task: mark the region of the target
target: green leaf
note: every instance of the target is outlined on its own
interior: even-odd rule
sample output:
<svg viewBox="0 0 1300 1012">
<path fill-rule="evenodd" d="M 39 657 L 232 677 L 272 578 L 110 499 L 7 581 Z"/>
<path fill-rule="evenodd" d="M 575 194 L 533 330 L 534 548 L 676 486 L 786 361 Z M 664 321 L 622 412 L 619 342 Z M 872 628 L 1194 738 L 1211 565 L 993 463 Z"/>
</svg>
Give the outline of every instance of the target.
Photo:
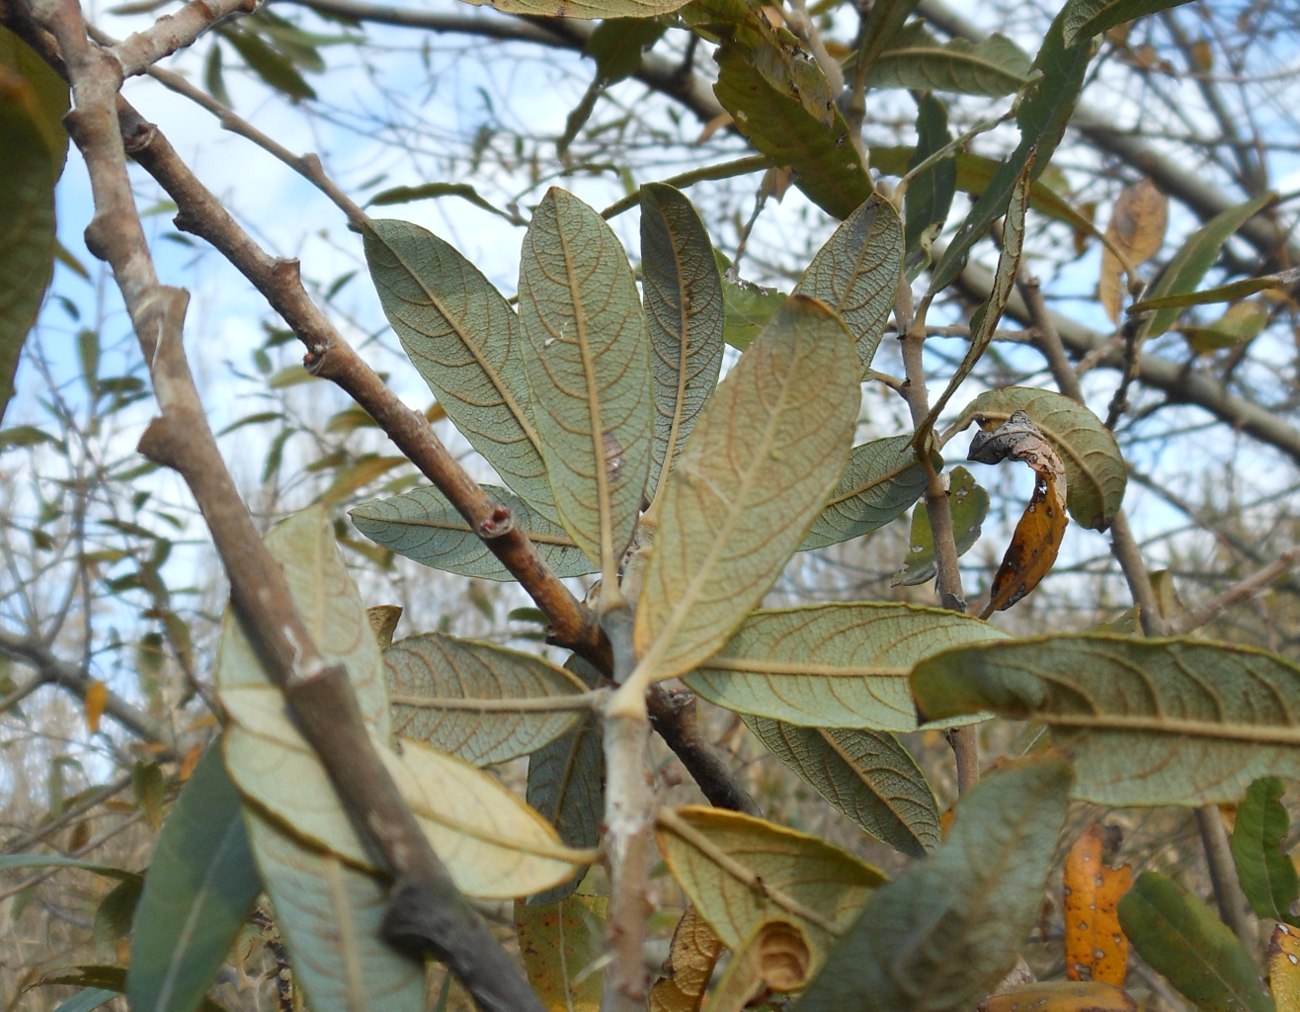
<svg viewBox="0 0 1300 1012">
<path fill-rule="evenodd" d="M 779 919 L 798 925 L 806 935 L 815 965 L 820 965 L 833 943 L 849 926 L 868 897 L 886 880 L 879 871 L 820 839 L 738 813 L 703 807 L 684 807 L 663 814 L 655 831 L 660 850 L 676 882 L 723 943 L 734 951 L 766 920 Z"/>
<path fill-rule="evenodd" d="M 957 185 L 957 156 L 953 152 L 912 178 L 904 195 L 906 270 L 909 281 L 930 262 L 929 243 L 946 223 Z M 951 143 L 946 105 L 937 98 L 927 93 L 917 97 L 917 147 L 907 166 L 908 172 Z M 877 157 L 873 148 L 873 167 Z"/>
<path fill-rule="evenodd" d="M 1228 927 L 1218 920 L 1208 906 L 1170 879 L 1156 872 L 1144 872 L 1120 901 L 1118 909 L 1121 927 L 1145 962 L 1160 973 L 1201 1012 L 1272 1012 L 1274 1005 L 1260 988 L 1258 971 L 1252 958 Z"/>
<path fill-rule="evenodd" d="M 225 24 L 215 30 L 232 45 L 255 74 L 266 84 L 295 102 L 317 98 L 315 91 L 295 67 L 293 61 L 278 51 L 249 29 L 239 24 Z"/>
<path fill-rule="evenodd" d="M 384 500 L 376 500 L 356 506 L 349 514 L 358 530 L 377 543 L 424 565 L 465 576 L 512 582 L 514 577 L 439 490 L 427 485 Z M 505 489 L 484 485 L 485 492 L 511 512 L 514 525 L 526 533 L 551 571 L 559 577 L 575 577 L 592 572 L 594 568 L 565 530 L 531 509 L 524 501 Z"/>
<path fill-rule="evenodd" d="M 681 13 L 699 34 L 722 41 L 714 56 L 720 71 L 713 91 L 755 149 L 771 158 L 774 164 L 794 168 L 796 185 L 817 205 L 836 218 L 844 219 L 873 193 L 873 185 L 824 76 L 817 64 L 805 55 L 796 38 L 785 29 L 775 27 L 753 7 L 740 0 L 696 0 Z"/>
<path fill-rule="evenodd" d="M 1217 259 L 1224 243 L 1252 217 L 1275 201 L 1278 196 L 1270 192 L 1221 212 L 1190 236 L 1171 260 L 1158 279 L 1144 296 L 1148 300 L 1195 292 L 1203 277 Z M 1161 335 L 1172 326 L 1180 314 L 1180 306 L 1156 310 L 1145 322 L 1142 336 L 1148 339 Z"/>
<path fill-rule="evenodd" d="M 529 702 L 557 701 L 583 693 L 587 689 L 578 678 L 536 656 L 488 644 L 437 634 L 423 634 L 402 640 L 384 652 L 395 734 L 419 741 L 483 767 L 527 755 L 568 731 L 581 718 L 582 709 L 527 709 Z"/>
<path fill-rule="evenodd" d="M 1050 725 L 1059 744 L 1072 751 L 1078 770 L 1077 797 L 1109 805 L 1199 805 L 1236 800 L 1260 775 L 1300 778 L 1300 668 L 1294 662 L 1261 651 L 1195 640 L 1142 640 L 1105 634 L 1063 635 L 954 649 L 922 662 L 912 674 L 913 692 L 925 713 L 938 717 L 984 710 Z"/>
<path fill-rule="evenodd" d="M 502 13 L 527 16 L 582 19 L 587 20 L 606 18 L 647 18 L 672 12 L 681 7 L 688 0 L 465 0 L 477 6 L 487 6 Z"/>
<path fill-rule="evenodd" d="M 987 187 L 971 208 L 932 274 L 930 292 L 937 292 L 945 288 L 957 277 L 972 247 L 1004 212 L 1015 181 L 1030 158 L 1034 158 L 1033 179 L 1045 171 L 1073 112 L 1092 53 L 1091 41 L 1085 38 L 1068 45 L 1063 39 L 1063 11 L 1055 18 L 1031 67 L 1039 76 L 1022 97 L 1017 110 L 1017 122 L 1021 137 L 1019 145 L 998 167 Z"/>
<path fill-rule="evenodd" d="M 1291 913 L 1291 906 L 1300 896 L 1300 884 L 1292 858 L 1281 849 L 1289 831 L 1289 815 L 1280 800 L 1286 789 L 1285 783 L 1277 776 L 1265 776 L 1253 782 L 1238 808 L 1231 841 L 1231 847 L 1240 885 L 1255 914 L 1261 918 L 1299 924 L 1300 919 Z"/>
<path fill-rule="evenodd" d="M 1145 298 L 1129 307 L 1128 312 L 1133 313 L 1166 308 L 1180 308 L 1238 300 L 1260 291 L 1271 290 L 1284 290 L 1300 279 L 1300 268 L 1276 273 L 1241 279 L 1194 292 L 1151 298 Z"/>
<path fill-rule="evenodd" d="M 105 877 L 124 880 L 135 877 L 136 873 L 123 869 L 75 858 L 46 854 L 0 854 L 0 872 L 21 868 L 72 868 L 91 872 Z"/>
<path fill-rule="evenodd" d="M 599 843 L 604 800 L 605 767 L 600 727 L 593 714 L 587 714 L 573 729 L 531 755 L 528 766 L 526 801 L 555 827 L 561 840 L 569 847 L 590 849 Z M 592 689 L 603 680 L 600 672 L 576 655 L 571 655 L 565 666 Z M 531 898 L 534 903 L 552 903 L 571 893 L 582 881 L 581 873 L 568 882 Z"/>
<path fill-rule="evenodd" d="M 592 31 L 584 46 L 584 54 L 595 59 L 597 67 L 597 78 L 607 85 L 628 78 L 641 67 L 644 55 L 665 34 L 666 26 L 662 21 L 642 17 L 626 18 L 607 18 Z"/>
<path fill-rule="evenodd" d="M 94 988 L 84 990 L 56 1007 L 55 1012 L 90 1012 L 101 1007 L 118 996 L 120 992 L 103 988 Z"/>
<path fill-rule="evenodd" d="M 891 734 L 873 731 L 827 728 L 805 728 L 761 717 L 745 716 L 745 723 L 771 752 L 867 834 L 907 854 L 920 857 L 940 843 L 939 816 L 935 800 L 926 779 L 907 749 Z"/>
<path fill-rule="evenodd" d="M 959 466 L 950 472 L 947 492 L 954 533 L 955 547 L 959 558 L 977 543 L 982 531 L 982 524 L 987 515 L 990 501 L 988 492 L 978 484 L 969 470 Z M 935 577 L 937 570 L 934 541 L 928 511 L 922 503 L 913 512 L 907 561 L 893 580 L 892 585 L 914 586 Z"/>
<path fill-rule="evenodd" d="M 57 247 L 54 190 L 64 162 L 68 140 L 60 121 L 68 106 L 68 88 L 28 46 L 6 28 L 0 27 L 0 292 L 0 421 L 14 392 L 13 382 L 24 341 L 35 323 L 52 275 Z"/>
<path fill-rule="evenodd" d="M 786 302 L 787 295 L 779 290 L 758 285 L 739 278 L 731 278 L 729 270 L 722 280 L 725 316 L 724 337 L 725 343 L 742 351 L 748 347 Z M 726 271 L 731 267 L 730 261 L 716 249 L 714 254 L 719 266 Z"/>
<path fill-rule="evenodd" d="M 386 315 L 412 361 L 456 427 L 489 462 L 513 490 L 550 519 L 556 519 L 538 435 L 530 418 L 524 347 L 514 311 L 489 281 L 449 244 L 418 226 L 395 220 L 372 221 L 364 233 L 367 262 Z"/>
<path fill-rule="evenodd" d="M 721 367 L 724 344 L 724 309 L 721 283 L 708 235 L 693 206 L 682 193 L 666 185 L 652 184 L 642 188 L 641 243 L 644 303 L 653 358 L 655 418 L 651 473 L 646 494 L 652 499 L 695 425 L 698 414 L 716 386 Z"/>
<path fill-rule="evenodd" d="M 254 864 L 242 817 L 242 800 L 227 776 L 218 745 L 207 750 L 182 790 L 165 823 L 149 867 L 134 922 L 126 992 L 131 1008 L 181 1012 L 199 1007 L 263 887 Z"/>
<path fill-rule="evenodd" d="M 813 727 L 848 727 L 907 732 L 917 728 L 916 709 L 906 680 L 915 663 L 951 646 L 1005 639 L 1005 634 L 981 620 L 954 612 L 893 603 L 863 603 L 830 604 L 753 613 L 719 652 L 683 679 L 696 694 L 731 710 Z"/>
<path fill-rule="evenodd" d="M 1068 46 L 1086 40 L 1111 28 L 1147 15 L 1180 6 L 1189 0 L 1069 0 L 1063 9 L 1064 41 Z"/>
<path fill-rule="evenodd" d="M 1127 479 L 1127 467 L 1114 437 L 1088 408 L 1057 392 L 1025 387 L 1010 387 L 981 394 L 968 405 L 961 417 L 966 422 L 977 414 L 999 425 L 1019 409 L 1025 411 L 1056 450 L 1065 467 L 1067 482 L 1067 508 L 1076 521 L 1087 528 L 1103 531 L 1108 528 L 1122 505 Z"/>
<path fill-rule="evenodd" d="M 916 459 L 910 434 L 874 440 L 853 448 L 843 476 L 799 547 L 803 551 L 842 542 L 876 530 L 893 521 L 910 507 L 924 491 L 927 481 L 925 469 Z"/>
<path fill-rule="evenodd" d="M 1071 773 L 1069 764 L 1056 755 L 1038 756 L 986 777 L 959 801 L 948 837 L 931 855 L 876 892 L 799 1003 L 800 1012 L 828 1010 L 962 1012 L 974 1007 L 1005 975 L 1042 909 L 1043 891 L 1065 815 Z"/>
<path fill-rule="evenodd" d="M 873 193 L 868 199 L 849 215 L 815 256 L 795 289 L 795 293 L 819 299 L 840 314 L 855 340 L 862 369 L 869 367 L 883 334 L 886 321 L 896 298 L 904 251 L 902 225 L 892 204 Z"/>
<path fill-rule="evenodd" d="M 959 38 L 940 44 L 920 20 L 904 25 L 871 65 L 866 76 L 867 87 L 903 88 L 919 91 L 936 91 L 995 97 L 1016 93 L 1027 81 L 1030 68 L 1029 57 L 1010 40 L 996 32 L 978 43 Z"/>
<path fill-rule="evenodd" d="M 385 206 L 450 196 L 459 197 L 480 208 L 505 219 L 513 224 L 518 220 L 515 216 L 498 208 L 481 196 L 473 186 L 467 183 L 436 182 L 410 186 L 401 186 L 388 188 L 375 194 L 368 202 L 368 206 Z M 413 230 L 419 226 L 407 225 Z"/>
<path fill-rule="evenodd" d="M 420 1012 L 424 1007 L 424 963 L 403 955 L 382 940 L 381 925 L 389 904 L 389 888 L 382 880 L 345 864 L 336 855 L 307 846 L 250 807 L 244 809 L 249 838 L 274 911 L 276 924 L 284 938 L 295 981 L 303 989 L 310 1007 L 318 1009 L 361 1009 L 382 1007 L 393 1012 Z"/>
<path fill-rule="evenodd" d="M 746 615 L 759 602 L 801 540 L 845 465 L 860 398 L 856 358 L 848 332 L 838 317 L 816 300 L 794 295 L 725 378 L 701 414 L 694 435 L 668 480 L 655 541 L 638 604 L 634 637 L 641 679 L 648 681 L 680 675 L 717 650 Z"/>
<path fill-rule="evenodd" d="M 552 187 L 535 212 L 523 244 L 519 290 L 521 328 L 532 350 L 526 361 L 536 426 L 560 521 L 586 555 L 601 567 L 605 588 L 617 587 L 617 570 L 638 516 L 650 464 L 653 414 L 647 327 L 624 248 L 597 212 L 567 192 Z"/>
<path fill-rule="evenodd" d="M 528 978 L 545 1008 L 588 1011 L 599 1009 L 604 976 L 598 970 L 605 957 L 605 929 L 609 899 L 602 896 L 574 895 L 549 905 L 515 903 L 514 922 L 519 946 Z"/>
</svg>

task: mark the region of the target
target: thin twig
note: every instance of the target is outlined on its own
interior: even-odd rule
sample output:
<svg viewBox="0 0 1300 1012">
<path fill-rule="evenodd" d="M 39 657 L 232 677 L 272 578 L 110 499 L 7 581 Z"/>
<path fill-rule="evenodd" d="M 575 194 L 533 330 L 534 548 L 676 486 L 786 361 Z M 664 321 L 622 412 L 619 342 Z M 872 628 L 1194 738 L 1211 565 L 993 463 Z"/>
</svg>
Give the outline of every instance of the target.
<svg viewBox="0 0 1300 1012">
<path fill-rule="evenodd" d="M 1272 563 L 1244 578 L 1215 597 L 1195 608 L 1175 617 L 1166 624 L 1167 635 L 1183 635 L 1201 628 L 1228 610 L 1254 597 L 1297 565 L 1300 560 L 1300 548 L 1294 548 L 1284 552 Z"/>
</svg>

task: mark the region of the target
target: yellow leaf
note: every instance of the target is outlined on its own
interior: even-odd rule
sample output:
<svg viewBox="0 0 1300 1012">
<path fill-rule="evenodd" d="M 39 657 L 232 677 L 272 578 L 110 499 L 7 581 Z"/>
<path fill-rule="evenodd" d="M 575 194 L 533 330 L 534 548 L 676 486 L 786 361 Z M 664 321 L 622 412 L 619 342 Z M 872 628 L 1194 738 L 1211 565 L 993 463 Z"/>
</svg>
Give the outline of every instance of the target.
<svg viewBox="0 0 1300 1012">
<path fill-rule="evenodd" d="M 1300 1012 L 1300 930 L 1279 922 L 1272 934 L 1267 952 L 1269 984 L 1278 1012 Z"/>
<path fill-rule="evenodd" d="M 92 680 L 87 689 L 84 699 L 84 709 L 88 732 L 93 735 L 98 732 L 101 718 L 104 712 L 108 696 L 107 686 L 102 681 Z"/>
<path fill-rule="evenodd" d="M 1163 242 L 1167 221 L 1168 198 L 1158 190 L 1150 179 L 1144 177 L 1138 184 L 1125 188 L 1116 202 L 1105 235 L 1108 243 L 1103 250 L 1098 291 L 1099 299 L 1113 323 L 1119 322 L 1123 293 L 1121 278 L 1123 273 L 1145 262 L 1158 252 Z"/>
<path fill-rule="evenodd" d="M 1066 975 L 1070 980 L 1095 981 L 1122 986 L 1127 972 L 1128 941 L 1120 927 L 1117 910 L 1118 902 L 1132 885 L 1132 870 L 1127 864 L 1115 870 L 1102 863 L 1106 831 L 1099 823 L 1088 827 L 1071 848 L 1065 862 L 1063 879 Z"/>
<path fill-rule="evenodd" d="M 1135 1001 L 1117 986 L 1100 982 L 1054 982 L 1030 984 L 990 996 L 978 1006 L 978 1012 L 1136 1012 L 1138 1007 Z"/>
<path fill-rule="evenodd" d="M 401 606 L 391 605 L 381 605 L 367 608 L 367 617 L 381 649 L 386 650 L 391 646 L 394 632 L 403 612 Z"/>
<path fill-rule="evenodd" d="M 517 902 L 514 909 L 514 918 L 519 946 L 529 980 L 545 1007 L 573 1012 L 599 1012 L 603 978 L 597 970 L 604 953 L 604 931 L 608 898 L 574 893 L 556 904 L 532 904 Z"/>
</svg>

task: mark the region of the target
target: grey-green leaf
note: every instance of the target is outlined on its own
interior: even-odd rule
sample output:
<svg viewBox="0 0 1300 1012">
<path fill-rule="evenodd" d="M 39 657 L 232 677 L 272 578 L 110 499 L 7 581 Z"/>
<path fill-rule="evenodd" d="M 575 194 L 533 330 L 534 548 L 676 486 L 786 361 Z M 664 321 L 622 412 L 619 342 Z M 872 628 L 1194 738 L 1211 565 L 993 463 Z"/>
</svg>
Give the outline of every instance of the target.
<svg viewBox="0 0 1300 1012">
<path fill-rule="evenodd" d="M 958 466 L 951 471 L 949 478 L 948 498 L 953 527 L 955 546 L 959 557 L 967 552 L 979 540 L 990 503 L 988 492 L 976 482 L 973 476 L 966 468 Z M 919 504 L 913 513 L 907 561 L 893 581 L 893 585 L 913 586 L 925 582 L 936 575 L 935 547 L 927 509 Z"/>
<path fill-rule="evenodd" d="M 151 860 L 133 922 L 130 965 L 127 974 L 127 996 L 132 1009 L 187 1012 L 200 1006 L 262 888 L 242 820 L 242 800 L 226 773 L 219 746 L 209 748 L 196 767 L 167 818 Z"/>
<path fill-rule="evenodd" d="M 984 710 L 1050 725 L 1058 742 L 1072 751 L 1078 765 L 1077 795 L 1107 805 L 1199 805 L 1237 800 L 1253 779 L 1270 774 L 1300 778 L 1300 668 L 1294 662 L 1262 651 L 1196 640 L 1142 640 L 1105 634 L 1061 635 L 955 649 L 920 663 L 911 679 L 918 704 L 931 716 L 947 716 Z"/>
<path fill-rule="evenodd" d="M 798 1004 L 799 1012 L 840 1012 L 849 1008 L 866 1012 L 963 1012 L 974 1007 L 1006 974 L 1042 908 L 1044 887 L 1065 813 L 1071 774 L 1069 763 L 1057 755 L 1036 756 L 986 778 L 960 800 L 947 841 L 899 878 L 877 890 Z"/>
<path fill-rule="evenodd" d="M 395 220 L 375 220 L 363 233 L 368 266 L 384 311 L 409 357 L 458 429 L 492 465 L 510 487 L 540 511 L 554 519 L 554 507 L 537 434 L 530 420 L 523 348 L 514 311 L 482 273 L 446 242 L 417 225 Z"/>
<path fill-rule="evenodd" d="M 511 582 L 514 578 L 448 500 L 434 486 L 426 486 L 386 499 L 360 504 L 349 513 L 358 529 L 373 541 L 421 564 L 465 576 Z M 532 510 L 522 499 L 505 489 L 484 485 L 485 491 L 512 512 L 513 523 L 526 532 L 549 569 L 559 577 L 575 577 L 592 572 L 594 568 L 566 530 Z"/>
<path fill-rule="evenodd" d="M 910 434 L 874 440 L 853 448 L 844 474 L 800 546 L 800 550 L 815 549 L 842 542 L 876 530 L 893 521 L 909 508 L 925 490 L 927 478 L 924 468 L 916 459 Z"/>
<path fill-rule="evenodd" d="M 946 223 L 956 189 L 957 167 L 955 152 L 950 153 L 912 178 L 904 196 L 905 268 L 908 279 L 912 280 L 930 261 L 930 242 Z M 917 142 L 914 154 L 907 167 L 909 172 L 951 143 L 952 138 L 948 128 L 947 108 L 941 100 L 929 93 L 917 97 Z"/>
<path fill-rule="evenodd" d="M 552 187 L 535 212 L 523 244 L 519 290 L 521 327 L 532 352 L 526 358 L 535 422 L 560 521 L 586 555 L 600 566 L 607 586 L 617 586 L 617 570 L 639 513 L 650 465 L 653 418 L 652 390 L 646 322 L 625 251 L 598 213 L 569 193 Z"/>
<path fill-rule="evenodd" d="M 1273 1012 L 1274 1004 L 1262 991 L 1255 962 L 1229 928 L 1220 921 L 1205 903 L 1159 872 L 1144 872 L 1120 901 L 1118 910 L 1121 927 L 1145 962 L 1165 976 L 1173 986 L 1203 1012 Z"/>
<path fill-rule="evenodd" d="M 744 716 L 745 723 L 771 752 L 866 833 L 904 853 L 920 857 L 940 843 L 939 815 L 933 793 L 909 752 L 893 734 L 864 730 L 801 727 L 761 717 Z"/>
<path fill-rule="evenodd" d="M 1057 392 L 1025 387 L 1010 387 L 981 394 L 963 412 L 963 420 L 979 414 L 996 423 L 1004 422 L 1017 410 L 1025 411 L 1055 448 L 1065 466 L 1067 479 L 1067 508 L 1078 523 L 1094 530 L 1107 530 L 1122 504 L 1127 480 L 1127 467 L 1114 437 L 1088 408 Z"/>
<path fill-rule="evenodd" d="M 660 184 L 643 186 L 641 204 L 641 244 L 644 302 L 653 362 L 655 418 L 651 473 L 646 496 L 653 499 L 664 473 L 670 469 L 704 404 L 718 382 L 724 345 L 724 311 L 721 281 L 706 230 L 688 199 L 674 188 Z"/>
<path fill-rule="evenodd" d="M 951 92 L 992 97 L 1013 94 L 1027 83 L 1031 60 L 1019 47 L 1002 35 L 995 33 L 977 43 L 958 38 L 940 44 L 920 21 L 913 21 L 903 27 L 871 65 L 866 78 L 868 86 L 902 88 L 918 91 Z"/>
<path fill-rule="evenodd" d="M 1300 922 L 1290 908 L 1300 895 L 1300 884 L 1293 861 L 1283 849 L 1283 842 L 1289 832 L 1289 815 L 1280 800 L 1287 787 L 1278 776 L 1267 776 L 1253 782 L 1238 809 L 1231 840 L 1231 848 L 1241 888 L 1256 916 L 1296 924 Z"/>
<path fill-rule="evenodd" d="M 852 341 L 841 320 L 821 302 L 794 295 L 728 374 L 701 414 L 695 433 L 669 478 L 658 520 L 658 530 L 638 603 L 634 640 L 642 677 L 650 681 L 679 675 L 716 651 L 770 587 L 801 540 L 845 466 L 861 393 Z M 805 396 L 814 387 L 819 396 Z"/>
<path fill-rule="evenodd" d="M 458 756 L 477 766 L 493 765 L 529 754 L 569 731 L 582 716 L 581 709 L 528 709 L 529 701 L 559 701 L 585 692 L 585 686 L 576 677 L 538 657 L 489 644 L 438 634 L 422 634 L 398 642 L 384 652 L 394 733 Z"/>
<path fill-rule="evenodd" d="M 1064 39 L 1067 45 L 1086 40 L 1111 28 L 1147 15 L 1179 6 L 1189 0 L 1068 0 L 1063 9 Z"/>
<path fill-rule="evenodd" d="M 845 727 L 906 732 L 917 728 L 916 709 L 906 680 L 915 663 L 951 646 L 1005 639 L 1005 633 L 982 621 L 959 613 L 901 604 L 866 602 L 821 605 L 753 613 L 719 652 L 683 679 L 692 690 L 714 703 L 736 711 L 812 727 Z"/>
<path fill-rule="evenodd" d="M 818 298 L 840 314 L 854 338 L 863 372 L 869 367 L 882 337 L 889 313 L 893 306 L 901 273 L 904 248 L 902 225 L 892 203 L 873 193 L 845 219 L 814 257 L 795 289 L 795 293 Z"/>
</svg>

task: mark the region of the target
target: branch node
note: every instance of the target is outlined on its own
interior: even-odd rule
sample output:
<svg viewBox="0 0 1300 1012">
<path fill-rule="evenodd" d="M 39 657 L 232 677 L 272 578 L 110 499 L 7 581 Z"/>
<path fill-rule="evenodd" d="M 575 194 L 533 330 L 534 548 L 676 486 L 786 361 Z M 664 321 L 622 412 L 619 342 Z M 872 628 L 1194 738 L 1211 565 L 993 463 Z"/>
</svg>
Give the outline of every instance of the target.
<svg viewBox="0 0 1300 1012">
<path fill-rule="evenodd" d="M 514 529 L 513 517 L 511 509 L 496 503 L 488 517 L 479 522 L 476 529 L 479 537 L 485 540 L 491 540 L 505 535 Z"/>
</svg>

